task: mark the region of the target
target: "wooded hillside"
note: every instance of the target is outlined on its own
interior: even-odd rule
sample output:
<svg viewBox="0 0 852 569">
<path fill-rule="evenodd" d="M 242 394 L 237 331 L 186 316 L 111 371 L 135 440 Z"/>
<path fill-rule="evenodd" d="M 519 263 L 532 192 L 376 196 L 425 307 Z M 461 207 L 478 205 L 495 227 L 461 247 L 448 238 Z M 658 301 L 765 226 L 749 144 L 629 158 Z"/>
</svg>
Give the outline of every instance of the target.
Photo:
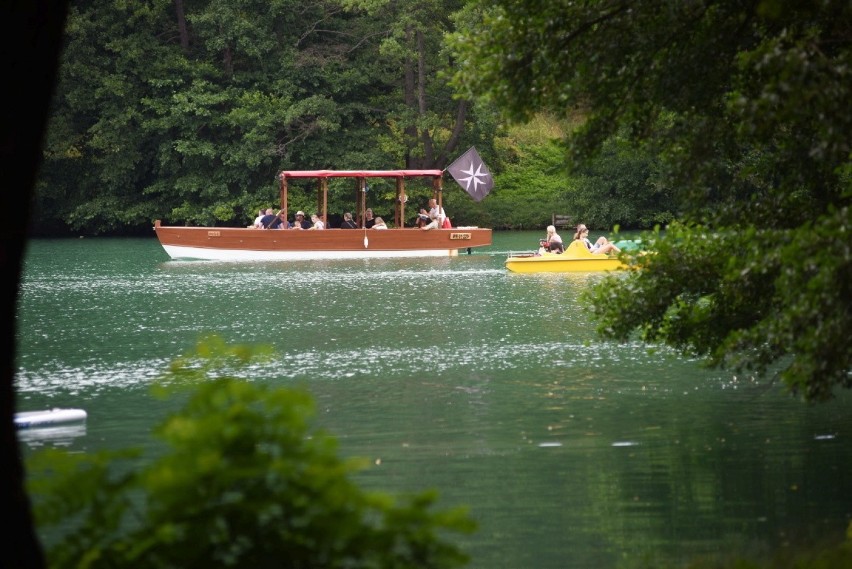
<svg viewBox="0 0 852 569">
<path fill-rule="evenodd" d="M 285 169 L 356 169 L 443 168 L 474 144 L 496 177 L 495 192 L 481 203 L 474 203 L 447 175 L 443 200 L 454 222 L 500 228 L 543 228 L 554 213 L 574 215 L 595 227 L 644 227 L 673 218 L 667 189 L 648 185 L 649 159 L 612 144 L 608 159 L 572 178 L 563 169 L 562 124 L 539 116 L 529 127 L 508 129 L 490 104 L 457 98 L 447 79 L 456 67 L 444 44 L 446 34 L 465 27 L 462 0 L 371 2 L 365 0 L 193 2 L 159 0 L 139 4 L 97 0 L 72 4 L 66 26 L 59 84 L 54 98 L 31 226 L 33 234 L 150 234 L 154 218 L 171 224 L 245 225 L 260 207 L 277 206 L 276 173 Z M 394 187 L 376 182 L 367 200 L 380 215 L 393 209 Z M 333 187 L 329 212 L 352 210 L 350 187 Z M 316 208 L 312 192 L 291 196 L 290 206 L 308 211 Z M 408 192 L 425 203 L 429 188 Z"/>
</svg>

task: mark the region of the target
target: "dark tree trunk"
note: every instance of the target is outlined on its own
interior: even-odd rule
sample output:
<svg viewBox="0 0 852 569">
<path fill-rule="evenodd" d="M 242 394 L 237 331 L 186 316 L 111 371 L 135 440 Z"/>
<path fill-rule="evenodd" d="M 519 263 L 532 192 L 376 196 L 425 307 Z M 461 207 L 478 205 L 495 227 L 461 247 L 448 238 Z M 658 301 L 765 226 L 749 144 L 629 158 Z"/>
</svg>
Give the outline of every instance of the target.
<svg viewBox="0 0 852 569">
<path fill-rule="evenodd" d="M 412 118 L 417 115 L 416 90 L 414 63 L 411 59 L 406 59 L 404 66 L 404 103 L 406 108 L 410 109 Z M 418 134 L 416 125 L 412 122 L 407 125 L 404 130 L 405 134 L 406 158 L 406 168 L 415 169 L 419 168 L 419 162 L 414 159 L 412 155 L 412 150 L 416 144 Z M 413 32 L 409 29 L 406 34 L 409 44 Z"/>
<path fill-rule="evenodd" d="M 422 118 L 426 116 L 427 112 L 426 89 L 426 56 L 424 42 L 424 37 L 422 31 L 417 31 L 417 38 L 418 70 L 418 82 L 417 86 L 418 94 L 418 117 Z M 423 128 L 420 134 L 424 153 L 421 167 L 428 167 L 434 165 L 434 156 L 433 143 L 430 132 L 427 128 Z"/>
<path fill-rule="evenodd" d="M 462 133 L 464 129 L 466 119 L 467 101 L 460 100 L 457 108 L 456 117 L 451 136 L 446 143 L 437 157 L 433 166 L 434 168 L 443 169 L 449 162 L 448 157 L 455 153 Z"/>
<path fill-rule="evenodd" d="M 180 44 L 184 52 L 188 52 L 189 48 L 189 36 L 185 16 L 185 12 L 183 0 L 174 0 L 180 40 Z"/>
<path fill-rule="evenodd" d="M 42 140 L 55 79 L 62 34 L 67 8 L 67 0 L 14 0 L 2 3 L 0 14 L 5 84 L 17 86 L 5 90 L 6 102 L 0 111 L 2 122 L 0 126 L 0 169 L 4 174 L 7 191 L 2 192 L 2 222 L 0 226 L 0 272 L 3 284 L 2 325 L 2 375 L 0 379 L 0 494 L 0 511 L 5 521 L 0 540 L 0 566 L 16 569 L 40 569 L 45 567 L 45 558 L 35 531 L 30 504 L 24 485 L 24 470 L 13 419 L 15 411 L 14 377 L 16 306 L 31 203 L 31 196 L 40 159 Z"/>
<path fill-rule="evenodd" d="M 233 76 L 233 53 L 230 47 L 226 47 L 223 54 L 223 63 L 225 72 L 229 76 Z"/>
</svg>

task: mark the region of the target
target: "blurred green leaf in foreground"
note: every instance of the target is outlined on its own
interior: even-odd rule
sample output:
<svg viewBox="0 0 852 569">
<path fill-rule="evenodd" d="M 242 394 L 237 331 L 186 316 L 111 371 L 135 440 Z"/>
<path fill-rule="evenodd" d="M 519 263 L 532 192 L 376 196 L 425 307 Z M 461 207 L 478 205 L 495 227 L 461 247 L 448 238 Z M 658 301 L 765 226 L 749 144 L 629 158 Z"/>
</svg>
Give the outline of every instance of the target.
<svg viewBox="0 0 852 569">
<path fill-rule="evenodd" d="M 49 567 L 89 567 L 180 568 L 193 567 L 451 568 L 467 565 L 468 555 L 445 539 L 450 532 L 472 533 L 476 526 L 464 508 L 435 511 L 436 493 L 429 491 L 397 499 L 385 494 L 366 492 L 351 480 L 351 475 L 367 466 L 365 461 L 340 459 L 335 438 L 311 425 L 315 412 L 313 399 L 305 390 L 267 387 L 220 373 L 229 366 L 236 370 L 269 353 L 267 349 L 227 346 L 215 337 L 200 342 L 195 353 L 175 362 L 156 388 L 160 395 L 174 397 L 183 385 L 191 389 L 182 409 L 164 420 L 154 432 L 167 446 L 162 454 L 137 466 L 141 453 L 138 449 L 75 455 L 50 449 L 35 454 L 29 464 L 30 492 L 35 505 L 39 531 L 52 533 L 46 549 Z"/>
</svg>

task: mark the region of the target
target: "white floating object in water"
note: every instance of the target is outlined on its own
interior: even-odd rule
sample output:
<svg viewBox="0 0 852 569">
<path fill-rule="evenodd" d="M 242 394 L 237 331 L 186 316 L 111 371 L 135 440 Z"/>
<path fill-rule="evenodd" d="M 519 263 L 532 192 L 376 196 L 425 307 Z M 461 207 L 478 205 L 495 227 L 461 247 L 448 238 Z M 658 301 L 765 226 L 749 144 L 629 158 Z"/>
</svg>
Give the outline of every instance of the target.
<svg viewBox="0 0 852 569">
<path fill-rule="evenodd" d="M 538 447 L 542 448 L 555 447 L 561 447 L 563 443 L 557 442 L 545 442 L 543 443 L 539 443 Z"/>
<path fill-rule="evenodd" d="M 610 446 L 617 447 L 625 447 L 638 446 L 639 443 L 631 441 L 619 441 L 612 443 L 612 445 Z"/>
<path fill-rule="evenodd" d="M 55 425 L 85 421 L 87 417 L 86 411 L 79 409 L 67 409 L 56 408 L 48 410 L 21 412 L 15 413 L 14 421 L 17 429 L 24 429 L 45 426 L 55 426 Z"/>
</svg>

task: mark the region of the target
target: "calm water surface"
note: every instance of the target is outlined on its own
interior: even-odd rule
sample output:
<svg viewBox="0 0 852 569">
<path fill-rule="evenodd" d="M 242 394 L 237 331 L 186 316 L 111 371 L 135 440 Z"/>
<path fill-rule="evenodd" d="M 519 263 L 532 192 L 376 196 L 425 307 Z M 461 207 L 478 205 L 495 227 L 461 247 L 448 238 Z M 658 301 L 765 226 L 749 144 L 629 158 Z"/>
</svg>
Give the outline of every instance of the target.
<svg viewBox="0 0 852 569">
<path fill-rule="evenodd" d="M 277 386 L 306 385 L 317 399 L 320 423 L 340 438 L 342 454 L 369 458 L 374 466 L 359 476 L 365 486 L 394 493 L 437 488 L 445 506 L 467 504 L 480 529 L 462 542 L 476 569 L 506 569 L 635 567 L 730 554 L 756 555 L 843 531 L 852 517 L 852 398 L 845 394 L 831 403 L 808 408 L 772 386 L 701 368 L 699 363 L 641 345 L 599 343 L 577 294 L 601 277 L 595 274 L 517 275 L 503 269 L 506 252 L 536 246 L 540 232 L 495 233 L 494 245 L 457 258 L 254 264 L 170 261 L 155 239 L 39 240 L 29 244 L 18 311 L 17 393 L 19 410 L 80 406 L 90 414 L 86 426 L 53 433 L 21 433 L 26 450 L 58 444 L 79 452 L 129 446 L 150 447 L 150 429 L 173 408 L 149 395 L 149 387 L 171 361 L 189 350 L 205 333 L 216 332 L 228 342 L 273 345 L 277 360 L 248 369 L 248 377 Z"/>
</svg>

